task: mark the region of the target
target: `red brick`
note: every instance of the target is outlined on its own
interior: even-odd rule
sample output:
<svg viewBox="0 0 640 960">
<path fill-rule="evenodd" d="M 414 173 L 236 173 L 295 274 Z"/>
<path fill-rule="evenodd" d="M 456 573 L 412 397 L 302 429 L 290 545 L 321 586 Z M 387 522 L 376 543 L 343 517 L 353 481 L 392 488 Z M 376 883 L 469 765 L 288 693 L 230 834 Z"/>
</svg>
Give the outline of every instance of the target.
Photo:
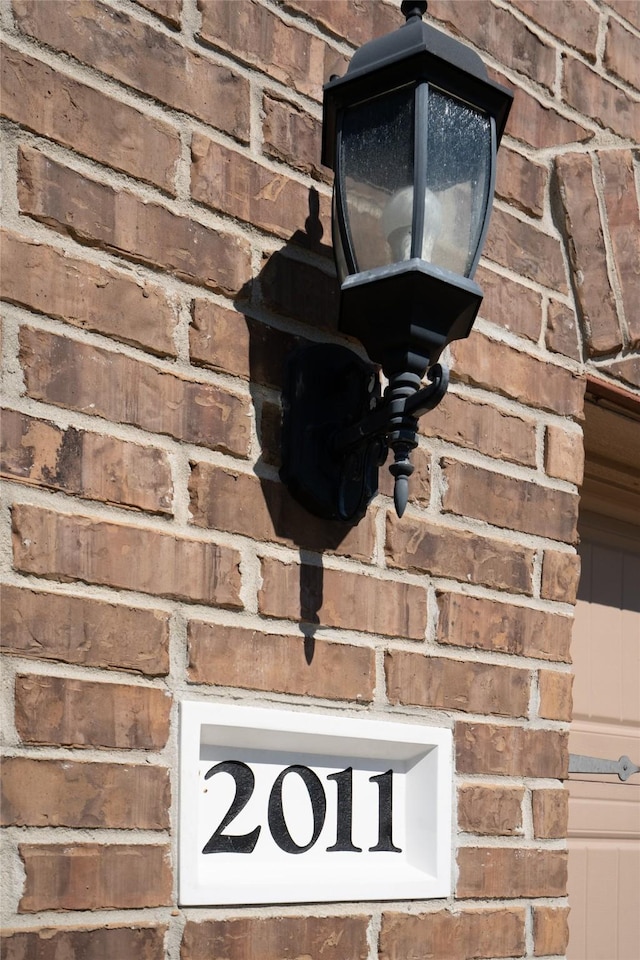
<svg viewBox="0 0 640 960">
<path fill-rule="evenodd" d="M 248 629 L 190 620 L 188 628 L 189 678 L 192 682 L 331 699 L 370 702 L 373 698 L 375 683 L 375 655 L 373 649 L 335 643 L 315 638 L 272 635 Z"/>
<path fill-rule="evenodd" d="M 595 60 L 599 20 L 598 12 L 588 6 L 581 0 L 511 0 L 514 5 L 536 23 L 570 46 L 578 50 L 591 60 Z"/>
<path fill-rule="evenodd" d="M 534 217 L 541 218 L 544 211 L 544 202 L 548 175 L 546 167 L 536 163 L 512 150 L 502 147 L 498 155 L 496 187 L 496 194 L 502 199 Z"/>
<path fill-rule="evenodd" d="M 249 140 L 249 83 L 235 72 L 185 48 L 181 42 L 106 4 L 92 0 L 75 0 L 66 17 L 53 17 L 39 0 L 14 0 L 13 6 L 19 29 L 46 44 L 168 105 L 198 118 L 243 141 Z"/>
<path fill-rule="evenodd" d="M 567 865 L 567 854 L 566 850 L 546 849 L 542 850 L 527 848 L 520 849 L 491 847 L 487 848 L 464 847 L 458 850 L 458 862 L 459 874 L 456 892 L 456 897 L 483 898 L 557 897 L 566 895 Z"/>
<path fill-rule="evenodd" d="M 594 132 L 565 117 L 553 108 L 542 104 L 519 87 L 514 100 L 505 129 L 506 133 L 525 144 L 537 149 L 556 148 L 573 142 L 586 143 L 594 136 Z M 497 71 L 491 69 L 490 74 L 495 79 L 510 86 L 509 81 Z"/>
<path fill-rule="evenodd" d="M 121 271 L 102 268 L 30 239 L 6 232 L 1 232 L 3 270 L 0 274 L 0 296 L 4 299 L 79 327 L 100 333 L 158 354 L 175 356 L 176 351 L 173 336 L 176 324 L 176 310 L 161 287 Z"/>
<path fill-rule="evenodd" d="M 248 917 L 202 921 L 188 920 L 184 930 L 180 960 L 245 960 L 305 960 L 317 957 L 323 960 L 365 960 L 369 955 L 367 940 L 368 916 L 340 916 L 332 917 Z"/>
<path fill-rule="evenodd" d="M 576 597 L 580 573 L 580 557 L 575 553 L 567 553 L 550 550 L 544 552 L 543 562 L 541 592 L 543 598 L 574 604 Z"/>
<path fill-rule="evenodd" d="M 524 794 L 524 787 L 506 787 L 472 783 L 463 785 L 458 791 L 458 826 L 461 831 L 481 835 L 508 836 L 522 834 L 522 802 Z"/>
<path fill-rule="evenodd" d="M 362 4 L 361 0 L 333 0 L 329 3 L 325 0 L 283 0 L 283 4 L 286 8 L 315 20 L 323 28 L 354 45 L 359 46 L 400 27 L 404 21 L 399 10 L 385 4 L 366 3 Z"/>
<path fill-rule="evenodd" d="M 28 658 L 50 660 L 87 666 L 128 670 L 151 675 L 166 675 L 169 670 L 169 614 L 159 610 L 143 609 L 63 594 L 44 593 L 3 584 L 0 588 L 2 623 L 1 647 L 4 652 Z"/>
<path fill-rule="evenodd" d="M 340 287 L 334 274 L 329 274 L 317 265 L 301 261 L 282 251 L 272 254 L 263 265 L 259 280 L 260 292 L 265 306 L 275 312 L 293 318 L 297 321 L 309 325 L 314 329 L 333 332 L 337 331 L 339 307 Z"/>
<path fill-rule="evenodd" d="M 637 141 L 640 124 L 640 101 L 631 99 L 625 90 L 604 79 L 579 60 L 565 54 L 563 61 L 563 74 L 562 93 L 564 101 L 570 106 L 585 116 L 593 119 L 601 126 L 609 129 L 623 137 Z"/>
<path fill-rule="evenodd" d="M 475 278 L 482 288 L 484 297 L 480 312 L 482 317 L 501 327 L 535 342 L 539 339 L 542 320 L 542 299 L 539 293 L 491 270 L 480 267 L 477 272 Z"/>
<path fill-rule="evenodd" d="M 491 340 L 475 330 L 467 340 L 455 342 L 452 346 L 455 375 L 462 380 L 502 394 L 531 406 L 550 410 L 564 416 L 578 417 L 582 414 L 585 380 L 568 370 L 515 350 L 506 344 Z"/>
<path fill-rule="evenodd" d="M 169 828 L 170 790 L 169 769 L 157 766 L 101 763 L 81 763 L 65 760 L 47 760 L 15 756 L 4 760 L 2 764 L 2 821 L 3 825 L 97 828 L 164 830 Z"/>
<path fill-rule="evenodd" d="M 375 513 L 371 510 L 356 527 L 339 521 L 328 522 L 312 516 L 294 500 L 282 483 L 201 462 L 192 465 L 189 487 L 191 513 L 195 524 L 202 527 L 242 534 L 261 541 L 273 541 L 294 544 L 321 552 L 327 551 L 345 554 L 364 560 L 372 560 L 375 540 Z"/>
<path fill-rule="evenodd" d="M 117 588 L 173 597 L 178 599 L 236 608 L 243 607 L 240 598 L 239 554 L 233 549 L 205 540 L 197 540 L 152 529 L 104 521 L 95 517 L 59 514 L 37 507 L 16 504 L 12 507 L 14 560 L 17 569 L 51 579 L 78 580 Z"/>
<path fill-rule="evenodd" d="M 277 467 L 281 466 L 281 421 L 282 415 L 280 405 L 266 400 L 262 403 L 261 413 L 257 427 L 258 441 L 260 446 L 263 463 Z"/>
<path fill-rule="evenodd" d="M 0 941 L 4 960 L 78 960 L 105 960 L 109 958 L 136 958 L 140 960 L 165 960 L 164 942 L 166 927 L 129 926 L 123 927 L 104 926 L 94 929 L 80 929 L 76 927 L 54 930 L 46 926 L 35 930 L 19 930 L 7 931 Z"/>
<path fill-rule="evenodd" d="M 444 458 L 442 465 L 445 488 L 442 500 L 443 511 L 482 520 L 495 526 L 504 527 L 558 540 L 573 543 L 577 537 L 578 495 L 564 491 L 541 486 L 535 482 L 506 476 L 468 464 Z"/>
<path fill-rule="evenodd" d="M 532 804 L 534 836 L 538 838 L 553 839 L 562 839 L 567 836 L 568 820 L 568 806 L 569 794 L 567 790 L 561 789 L 537 789 L 532 792 Z"/>
<path fill-rule="evenodd" d="M 586 154 L 565 154 L 556 158 L 555 162 L 567 234 L 570 239 L 569 250 L 577 303 L 582 322 L 586 329 L 588 351 L 591 356 L 617 351 L 622 345 L 622 337 L 608 271 L 605 243 L 593 177 L 592 159 Z"/>
<path fill-rule="evenodd" d="M 155 14 L 172 26 L 179 28 L 182 9 L 183 0 L 134 0 L 141 6 Z"/>
<path fill-rule="evenodd" d="M 426 626 L 427 601 L 424 587 L 396 580 L 386 580 L 350 572 L 327 569 L 306 564 L 285 564 L 273 559 L 265 558 L 262 563 L 262 585 L 259 595 L 259 610 L 266 616 L 296 620 L 387 636 L 423 639 Z"/>
<path fill-rule="evenodd" d="M 15 411 L 3 411 L 2 447 L 0 454 L 0 473 L 7 478 L 95 500 L 135 507 L 151 512 L 171 514 L 173 491 L 170 465 L 165 453 L 157 448 L 145 447 L 126 441 L 69 427 L 64 430 L 52 424 Z"/>
<path fill-rule="evenodd" d="M 552 90 L 555 77 L 555 52 L 552 46 L 541 39 L 507 10 L 496 8 L 482 0 L 430 0 L 429 14 L 441 21 L 475 45 L 496 57 L 502 63 L 522 73 L 529 78 Z"/>
<path fill-rule="evenodd" d="M 568 925 L 569 907 L 534 906 L 533 911 L 534 956 L 565 955 L 569 939 L 569 929 Z"/>
<path fill-rule="evenodd" d="M 640 4 L 639 0 L 608 0 L 608 5 L 627 21 L 638 29 L 640 29 Z"/>
<path fill-rule="evenodd" d="M 640 47 L 637 36 L 613 18 L 609 18 L 607 26 L 606 44 L 604 58 L 604 64 L 606 68 L 623 81 L 640 90 Z"/>
<path fill-rule="evenodd" d="M 45 910 L 133 909 L 146 907 L 167 906 L 171 903 L 172 880 L 169 860 L 170 848 L 163 845 L 113 845 L 89 843 L 77 843 L 73 845 L 53 844 L 23 844 L 19 847 L 26 874 L 26 884 L 19 908 L 20 913 L 33 913 Z"/>
<path fill-rule="evenodd" d="M 608 364 L 602 369 L 617 379 L 624 381 L 634 387 L 640 388 L 640 357 L 632 355 L 618 362 Z"/>
<path fill-rule="evenodd" d="M 582 361 L 582 339 L 580 333 L 575 310 L 557 301 L 550 300 L 547 309 L 547 327 L 545 333 L 546 348 L 577 361 Z"/>
<path fill-rule="evenodd" d="M 124 749 L 159 750 L 165 746 L 169 733 L 171 698 L 163 689 L 111 683 L 87 681 L 41 675 L 17 675 L 16 680 L 16 727 L 22 740 L 31 743 L 86 747 L 109 747 Z"/>
<path fill-rule="evenodd" d="M 386 653 L 385 664 L 388 698 L 392 704 L 402 704 L 461 711 L 482 714 L 494 714 L 512 716 L 525 716 L 529 700 L 530 676 L 529 671 L 483 663 L 433 657 L 403 650 L 391 650 Z"/>
<path fill-rule="evenodd" d="M 267 232 L 289 240 L 296 231 L 302 231 L 309 216 L 309 189 L 283 174 L 258 165 L 254 160 L 224 146 L 199 133 L 194 133 L 192 140 L 191 192 L 194 199 L 218 211 L 256 226 Z M 330 201 L 322 195 L 319 199 L 320 228 L 326 236 L 330 234 Z"/>
<path fill-rule="evenodd" d="M 572 620 L 568 617 L 533 609 L 466 595 L 446 592 L 439 593 L 437 598 L 439 611 L 437 630 L 437 639 L 440 643 L 537 658 L 569 662 Z"/>
<path fill-rule="evenodd" d="M 469 960 L 520 956 L 525 951 L 525 917 L 523 908 L 494 910 L 461 910 L 454 913 L 443 910 L 421 914 L 383 913 L 380 937 L 380 960 Z"/>
<path fill-rule="evenodd" d="M 584 447 L 582 433 L 574 431 L 569 432 L 556 425 L 548 425 L 546 429 L 545 442 L 545 470 L 549 476 L 560 478 L 578 485 L 582 483 L 584 471 Z"/>
<path fill-rule="evenodd" d="M 280 97 L 274 93 L 264 93 L 262 105 L 263 121 L 263 149 L 265 154 L 316 178 L 327 181 L 331 179 L 331 172 L 321 164 L 321 133 L 322 129 L 320 121 L 298 106 Z"/>
<path fill-rule="evenodd" d="M 409 503 L 419 504 L 425 506 L 429 505 L 431 492 L 431 452 L 418 447 L 411 452 L 411 462 L 414 467 L 414 472 L 409 481 Z M 388 457 L 386 463 L 380 467 L 378 479 L 379 483 L 379 492 L 383 495 L 392 498 L 394 494 L 394 479 L 389 470 L 389 464 L 393 462 L 392 457 Z M 371 513 L 370 509 L 367 516 Z"/>
<path fill-rule="evenodd" d="M 390 566 L 480 584 L 522 593 L 530 593 L 532 589 L 533 550 L 511 546 L 502 542 L 457 529 L 446 528 L 428 521 L 412 517 L 403 517 L 401 521 L 390 514 L 387 519 L 386 548 L 387 559 Z"/>
<path fill-rule="evenodd" d="M 538 710 L 540 717 L 569 722 L 572 718 L 573 711 L 572 690 L 573 675 L 569 673 L 559 673 L 547 670 L 541 670 L 539 676 L 539 687 L 540 701 Z"/>
<path fill-rule="evenodd" d="M 640 212 L 638 198 L 636 194 L 632 152 L 625 150 L 599 152 L 598 156 L 603 181 L 608 230 L 611 240 L 616 270 L 620 283 L 626 321 L 633 347 L 640 346 L 640 316 L 636 307 L 640 299 Z"/>
<path fill-rule="evenodd" d="M 489 259 L 511 270 L 515 273 L 548 287 L 555 292 L 568 292 L 567 281 L 561 244 L 556 238 L 544 233 L 535 226 L 500 209 L 494 209 L 483 254 Z"/>
<path fill-rule="evenodd" d="M 568 765 L 567 734 L 556 730 L 528 729 L 524 727 L 458 722 L 455 731 L 457 772 L 465 774 L 481 774 L 566 779 Z"/>
<path fill-rule="evenodd" d="M 1 59 L 2 115 L 38 134 L 72 149 L 92 159 L 156 185 L 175 195 L 175 173 L 181 150 L 179 134 L 173 127 L 93 88 L 85 85 L 35 59 L 4 46 Z"/>
<path fill-rule="evenodd" d="M 174 213 L 154 202 L 145 202 L 130 192 L 99 183 L 57 163 L 30 147 L 20 147 L 18 193 L 22 211 L 89 245 L 96 244 L 132 260 L 174 274 L 180 279 L 227 294 L 236 294 L 250 277 L 250 252 L 246 241 Z M 65 18 L 50 18 L 57 21 Z"/>
<path fill-rule="evenodd" d="M 189 380 L 152 364 L 112 351 L 32 328 L 23 328 L 20 332 L 21 355 L 28 395 L 36 399 L 120 423 L 128 423 L 154 433 L 162 433 L 182 440 L 244 457 L 248 456 L 250 439 L 249 400 L 227 392 L 216 385 Z"/>
<path fill-rule="evenodd" d="M 532 466 L 536 464 L 536 428 L 534 422 L 505 413 L 489 404 L 478 403 L 471 399 L 448 392 L 439 406 L 420 419 L 420 431 L 424 436 L 436 437 L 466 448 L 473 449 L 492 457 Z"/>
<path fill-rule="evenodd" d="M 285 85 L 318 100 L 322 99 L 322 85 L 332 74 L 345 72 L 347 60 L 319 37 L 286 23 L 271 9 L 254 2 L 239 4 L 233 0 L 198 0 L 198 7 L 202 15 L 201 38 L 230 53 L 235 57 L 257 67 Z"/>
</svg>

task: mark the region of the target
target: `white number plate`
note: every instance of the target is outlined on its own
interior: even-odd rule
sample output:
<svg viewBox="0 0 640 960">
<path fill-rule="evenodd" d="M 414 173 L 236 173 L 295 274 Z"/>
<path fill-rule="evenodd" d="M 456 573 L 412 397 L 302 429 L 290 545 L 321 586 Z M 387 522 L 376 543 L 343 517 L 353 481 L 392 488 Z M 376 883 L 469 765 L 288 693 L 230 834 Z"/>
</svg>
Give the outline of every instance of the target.
<svg viewBox="0 0 640 960">
<path fill-rule="evenodd" d="M 198 702 L 182 702 L 181 717 L 180 818 L 180 902 L 184 905 L 215 905 L 446 897 L 450 892 L 452 767 L 450 731 L 416 724 Z"/>
</svg>

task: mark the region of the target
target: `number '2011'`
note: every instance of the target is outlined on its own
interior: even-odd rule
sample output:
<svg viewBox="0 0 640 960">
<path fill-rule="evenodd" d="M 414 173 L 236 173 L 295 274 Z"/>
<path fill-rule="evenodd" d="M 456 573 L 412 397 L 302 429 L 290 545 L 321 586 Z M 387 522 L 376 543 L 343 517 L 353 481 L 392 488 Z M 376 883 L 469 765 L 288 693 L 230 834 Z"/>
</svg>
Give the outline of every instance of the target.
<svg viewBox="0 0 640 960">
<path fill-rule="evenodd" d="M 323 829 L 326 817 L 326 796 L 322 782 L 312 770 L 302 765 L 291 765 L 281 771 L 274 782 L 269 797 L 267 815 L 269 829 L 275 843 L 286 853 L 302 854 L 314 846 Z M 226 829 L 244 808 L 251 798 L 255 784 L 254 773 L 248 765 L 240 761 L 228 760 L 219 763 L 210 768 L 205 775 L 205 781 L 220 773 L 230 774 L 235 782 L 235 794 L 228 809 L 202 850 L 202 854 L 225 853 L 253 853 L 261 831 L 261 825 L 244 834 L 227 833 Z M 310 799 L 313 821 L 313 832 L 307 844 L 296 844 L 287 826 L 283 804 L 283 785 L 286 778 L 293 775 L 299 776 L 306 788 Z M 325 779 L 336 783 L 337 795 L 336 837 L 334 843 L 325 849 L 329 852 L 362 852 L 362 848 L 354 845 L 352 838 L 353 809 L 352 798 L 353 780 L 352 767 L 331 774 Z M 392 841 L 393 799 L 393 770 L 369 778 L 369 782 L 376 784 L 378 789 L 378 842 L 367 849 L 371 852 L 402 852 Z"/>
</svg>

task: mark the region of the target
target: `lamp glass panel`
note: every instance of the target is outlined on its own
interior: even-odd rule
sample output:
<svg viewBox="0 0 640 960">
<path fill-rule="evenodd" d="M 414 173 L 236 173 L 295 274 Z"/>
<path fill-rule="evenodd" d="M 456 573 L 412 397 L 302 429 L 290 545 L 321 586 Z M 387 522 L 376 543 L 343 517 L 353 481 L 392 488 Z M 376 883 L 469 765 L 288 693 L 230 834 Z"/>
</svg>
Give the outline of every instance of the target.
<svg viewBox="0 0 640 960">
<path fill-rule="evenodd" d="M 346 109 L 343 117 L 340 152 L 340 176 L 339 181 L 348 232 L 355 260 L 356 273 L 410 258 L 414 161 L 414 85 L 399 89 Z M 385 214 L 390 202 L 399 196 L 402 222 L 400 234 L 393 238 L 388 237 L 388 223 Z"/>
<path fill-rule="evenodd" d="M 460 275 L 471 276 L 490 205 L 492 150 L 491 121 L 488 115 L 459 100 L 430 87 L 428 95 L 428 110 L 426 164 L 425 223 L 422 241 L 422 258 L 438 266 Z"/>
</svg>

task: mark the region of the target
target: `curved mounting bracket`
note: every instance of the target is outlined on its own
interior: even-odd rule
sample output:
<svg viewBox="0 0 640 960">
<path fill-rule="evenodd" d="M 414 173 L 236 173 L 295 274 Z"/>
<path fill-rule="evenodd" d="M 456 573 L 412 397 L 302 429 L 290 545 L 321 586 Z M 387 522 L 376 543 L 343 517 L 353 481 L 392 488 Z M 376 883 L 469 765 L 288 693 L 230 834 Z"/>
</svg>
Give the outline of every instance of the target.
<svg viewBox="0 0 640 960">
<path fill-rule="evenodd" d="M 369 503 L 377 493 L 379 468 L 385 461 L 390 447 L 395 456 L 389 470 L 395 478 L 394 502 L 399 516 L 404 512 L 408 497 L 408 480 L 414 468 L 410 461 L 410 452 L 417 445 L 417 419 L 441 401 L 448 387 L 449 375 L 446 367 L 436 364 L 429 370 L 430 384 L 420 390 L 419 377 L 410 374 L 393 376 L 382 398 L 377 367 L 363 360 L 351 350 L 338 345 L 320 344 L 301 348 L 289 357 L 283 392 L 283 432 L 281 478 L 295 498 L 313 514 L 328 519 L 356 522 L 363 517 Z"/>
</svg>

